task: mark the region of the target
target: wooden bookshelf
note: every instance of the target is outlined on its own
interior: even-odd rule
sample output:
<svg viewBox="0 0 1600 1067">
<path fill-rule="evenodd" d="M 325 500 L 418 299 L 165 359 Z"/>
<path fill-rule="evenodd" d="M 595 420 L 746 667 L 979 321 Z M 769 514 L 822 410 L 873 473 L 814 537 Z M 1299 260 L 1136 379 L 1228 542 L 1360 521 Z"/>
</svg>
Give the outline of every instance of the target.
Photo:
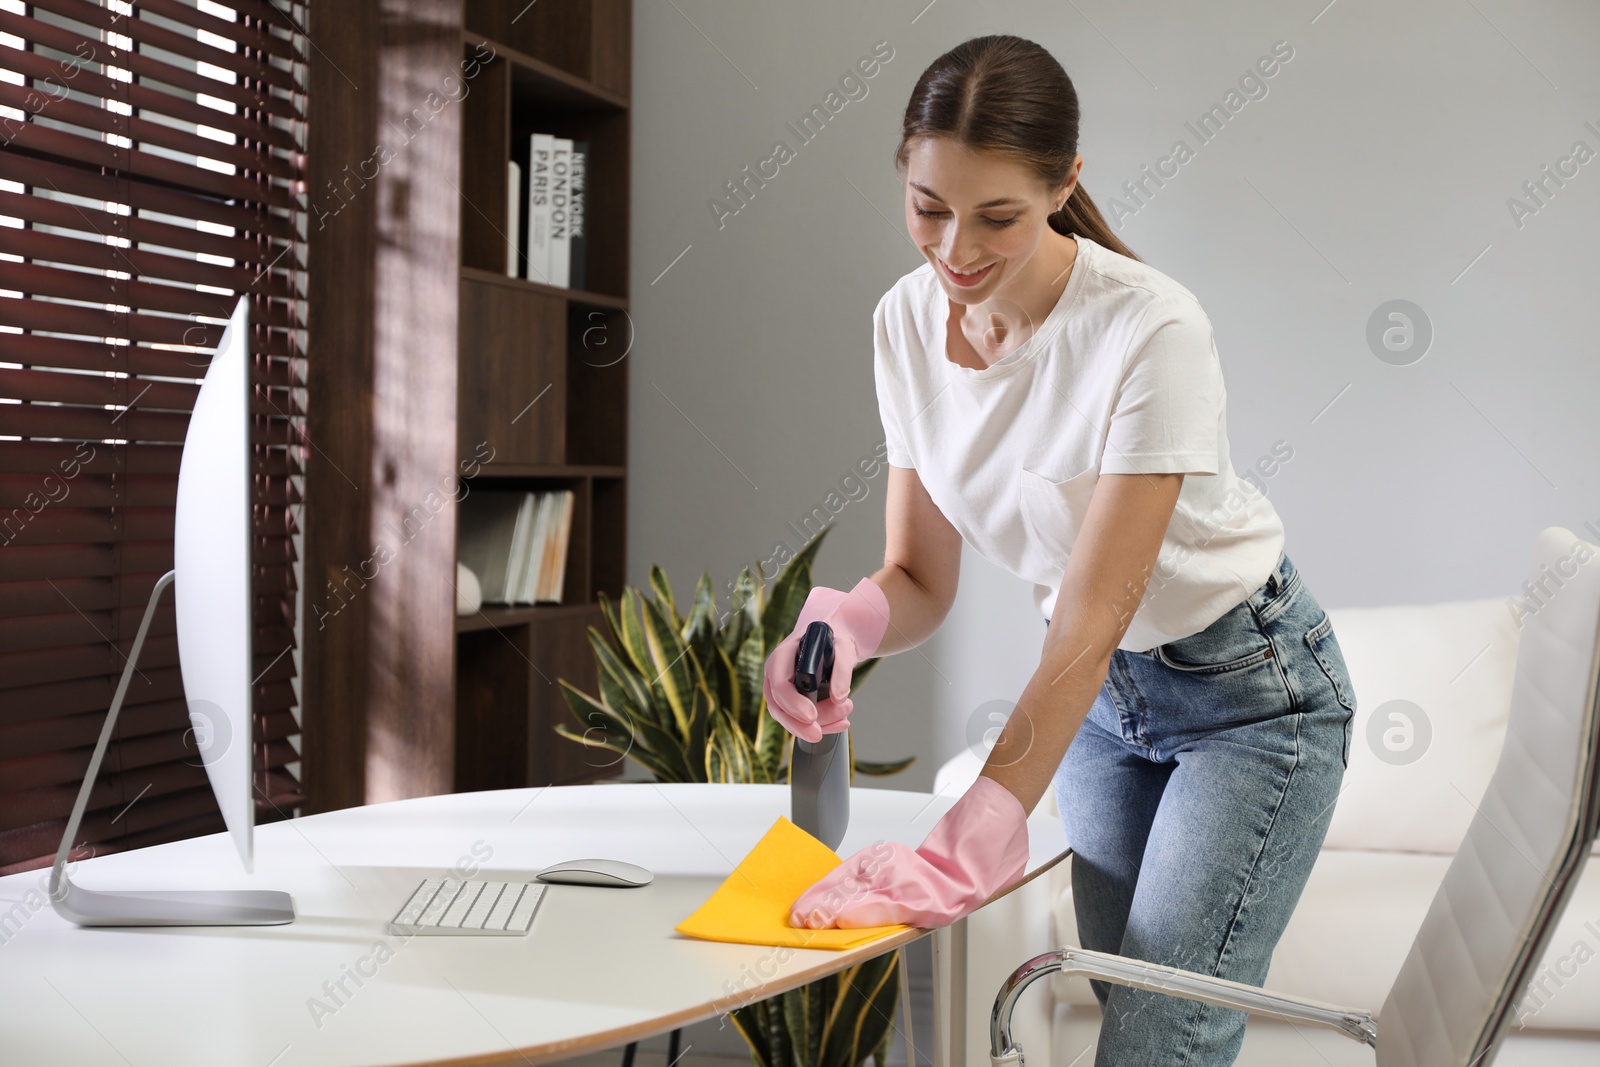
<svg viewBox="0 0 1600 1067">
<path fill-rule="evenodd" d="M 626 299 L 586 290 L 565 289 L 524 279 L 511 277 L 501 273 L 463 266 L 461 272 L 463 278 L 490 285 L 501 285 L 516 291 L 526 291 L 560 298 L 576 304 L 588 304 L 596 307 L 626 310 Z"/>
<path fill-rule="evenodd" d="M 490 605 L 455 622 L 455 789 L 468 790 L 576 783 L 620 775 L 624 766 L 612 753 L 583 747 L 554 733 L 556 723 L 577 725 L 560 694 L 558 678 L 591 693 L 599 688 L 586 628 L 606 629 L 597 594 L 619 598 L 625 577 L 628 374 L 628 251 L 631 0 L 563 0 L 558 4 L 527 5 L 526 0 L 465 0 L 461 43 L 464 60 L 494 52 L 474 77 L 462 111 L 457 374 L 457 460 L 476 472 L 461 489 L 573 490 L 575 497 L 561 604 Z M 527 166 L 529 134 L 536 131 L 587 141 L 585 288 L 563 288 L 506 274 L 507 161 Z"/>
<path fill-rule="evenodd" d="M 627 455 L 631 0 L 454 0 L 402 15 L 376 0 L 312 6 L 307 194 L 311 203 L 306 329 L 315 356 L 307 362 L 304 501 L 302 768 L 307 813 L 451 791 L 586 781 L 618 775 L 623 765 L 554 733 L 556 723 L 573 721 L 556 682 L 598 691 L 587 626 L 605 627 L 597 595 L 620 596 L 625 574 Z M 465 619 L 454 613 L 460 491 L 572 489 L 575 506 L 560 604 L 487 608 Z M 590 154 L 586 178 L 586 276 L 580 289 L 506 275 L 507 160 L 525 161 L 533 131 L 585 140 Z M 473 469 L 480 443 L 493 461 Z"/>
</svg>

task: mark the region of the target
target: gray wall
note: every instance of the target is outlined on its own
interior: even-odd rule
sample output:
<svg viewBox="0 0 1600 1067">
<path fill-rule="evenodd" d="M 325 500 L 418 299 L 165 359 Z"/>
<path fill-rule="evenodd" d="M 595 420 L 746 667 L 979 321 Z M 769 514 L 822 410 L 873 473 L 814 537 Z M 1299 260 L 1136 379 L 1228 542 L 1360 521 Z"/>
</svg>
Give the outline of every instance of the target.
<svg viewBox="0 0 1600 1067">
<path fill-rule="evenodd" d="M 1600 186 L 1600 154 L 1600 8 L 1574 0 L 1525 9 L 1506 0 L 1302 3 L 937 2 L 754 4 L 715 0 L 636 4 L 630 584 L 645 585 L 650 563 L 661 563 L 685 597 L 703 570 L 722 588 L 742 567 L 804 543 L 790 525 L 834 494 L 846 502 L 821 552 L 815 579 L 844 589 L 882 563 L 884 477 L 850 480 L 881 439 L 872 381 L 871 311 L 882 292 L 923 260 L 908 240 L 891 156 L 910 87 L 931 59 L 971 35 L 1014 32 L 1049 47 L 1075 81 L 1083 112 L 1083 184 L 1108 215 L 1123 202 L 1118 235 L 1144 259 L 1197 293 L 1214 324 L 1226 374 L 1231 451 L 1240 473 L 1283 441 L 1294 455 L 1264 482 L 1287 527 L 1286 548 L 1325 607 L 1499 596 L 1517 590 L 1535 532 L 1556 523 L 1600 542 L 1600 501 L 1590 460 L 1600 444 L 1600 367 L 1594 338 Z M 917 765 L 882 785 L 927 789 L 938 764 L 980 733 L 988 712 L 1015 699 L 1036 664 L 1044 630 L 1024 583 L 967 551 L 955 613 L 925 646 L 886 661 L 860 691 L 854 720 L 861 753 L 875 759 L 915 753 Z M 881 40 L 894 55 L 808 144 L 789 129 Z M 1418 307 L 1432 343 L 1391 354 L 1369 342 L 1369 322 L 1396 299 Z M 795 155 L 737 214 L 719 221 L 709 204 L 784 140 Z M 1122 190 L 1183 139 L 1194 155 L 1139 201 Z M 1206 144 L 1189 129 L 1214 103 L 1238 109 Z M 1281 40 L 1294 50 L 1269 79 L 1240 81 Z M 1522 187 L 1543 180 L 1537 201 Z"/>
</svg>

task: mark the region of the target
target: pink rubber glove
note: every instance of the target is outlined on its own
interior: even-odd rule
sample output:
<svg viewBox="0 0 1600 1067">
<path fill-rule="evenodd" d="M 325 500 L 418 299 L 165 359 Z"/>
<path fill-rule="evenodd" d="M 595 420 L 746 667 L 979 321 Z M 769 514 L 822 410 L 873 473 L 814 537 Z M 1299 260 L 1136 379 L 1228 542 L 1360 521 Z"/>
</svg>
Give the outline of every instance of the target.
<svg viewBox="0 0 1600 1067">
<path fill-rule="evenodd" d="M 774 647 L 765 664 L 763 687 L 768 708 L 774 718 L 789 732 L 811 743 L 819 742 L 824 734 L 846 731 L 853 702 L 847 698 L 854 668 L 876 650 L 889 624 L 889 606 L 884 592 L 869 578 L 862 578 L 848 593 L 825 587 L 812 588 L 791 634 Z M 795 689 L 793 681 L 800 641 L 813 621 L 827 622 L 833 630 L 833 664 L 828 695 L 814 703 Z"/>
<path fill-rule="evenodd" d="M 805 928 L 853 928 L 901 923 L 931 929 L 953 922 L 976 909 L 998 891 L 1019 880 L 1025 872 L 1029 856 L 1026 816 L 1019 801 L 1009 790 L 992 779 L 981 775 L 914 851 L 899 842 L 879 842 L 857 852 L 799 896 L 791 907 L 790 926 Z"/>
</svg>

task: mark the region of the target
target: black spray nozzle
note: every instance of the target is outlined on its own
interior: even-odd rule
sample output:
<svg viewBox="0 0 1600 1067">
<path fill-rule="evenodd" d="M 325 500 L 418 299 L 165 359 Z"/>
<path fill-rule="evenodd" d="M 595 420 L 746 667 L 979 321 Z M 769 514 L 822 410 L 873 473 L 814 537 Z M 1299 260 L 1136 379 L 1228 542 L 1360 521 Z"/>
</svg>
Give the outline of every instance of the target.
<svg viewBox="0 0 1600 1067">
<path fill-rule="evenodd" d="M 798 646 L 794 678 L 795 689 L 815 702 L 825 698 L 830 683 L 834 657 L 832 629 L 826 622 L 814 621 L 809 625 Z"/>
</svg>

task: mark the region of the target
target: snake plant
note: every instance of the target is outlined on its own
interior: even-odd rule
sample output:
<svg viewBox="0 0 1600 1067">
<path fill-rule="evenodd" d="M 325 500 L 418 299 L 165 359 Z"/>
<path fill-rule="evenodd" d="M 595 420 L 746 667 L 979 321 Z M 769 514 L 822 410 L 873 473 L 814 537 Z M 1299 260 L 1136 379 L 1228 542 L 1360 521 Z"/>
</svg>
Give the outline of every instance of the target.
<svg viewBox="0 0 1600 1067">
<path fill-rule="evenodd" d="M 588 746 L 608 749 L 634 760 L 660 782 L 787 783 L 792 738 L 766 709 L 762 682 L 766 656 L 793 628 L 812 586 L 810 567 L 829 525 L 785 565 L 768 590 L 746 566 L 732 587 L 732 609 L 719 619 L 710 574 L 702 574 L 687 616 L 680 614 L 665 572 L 652 565 L 649 594 L 624 586 L 618 611 L 603 592 L 598 596 L 610 632 L 609 640 L 593 625 L 586 630 L 598 665 L 599 693 L 592 696 L 559 679 L 563 698 L 580 725 L 557 724 L 558 734 Z M 901 956 L 894 951 L 799 988 L 731 1011 L 729 1016 L 751 1049 L 754 1067 L 858 1067 L 870 1057 L 877 1067 L 886 1063 Z M 851 743 L 851 774 L 890 775 L 909 767 L 913 758 L 878 763 L 855 758 Z M 862 661 L 851 674 L 852 695 L 879 660 Z"/>
<path fill-rule="evenodd" d="M 792 631 L 811 588 L 811 562 L 830 525 L 788 562 L 767 591 L 746 566 L 733 587 L 733 609 L 719 620 L 710 575 L 702 574 L 687 618 L 679 613 L 667 576 L 657 564 L 650 571 L 651 595 L 624 586 L 618 611 L 603 591 L 598 598 L 610 631 L 610 640 L 591 625 L 586 632 L 598 664 L 599 696 L 587 694 L 560 679 L 561 694 L 580 725 L 556 724 L 558 734 L 588 746 L 609 749 L 636 761 L 660 782 L 786 783 L 790 735 L 766 710 L 762 684 L 765 661 L 774 646 Z M 890 775 L 907 768 L 915 757 L 880 763 L 855 758 L 852 744 L 852 774 Z M 852 694 L 880 660 L 876 657 L 862 661 L 852 673 Z"/>
</svg>

